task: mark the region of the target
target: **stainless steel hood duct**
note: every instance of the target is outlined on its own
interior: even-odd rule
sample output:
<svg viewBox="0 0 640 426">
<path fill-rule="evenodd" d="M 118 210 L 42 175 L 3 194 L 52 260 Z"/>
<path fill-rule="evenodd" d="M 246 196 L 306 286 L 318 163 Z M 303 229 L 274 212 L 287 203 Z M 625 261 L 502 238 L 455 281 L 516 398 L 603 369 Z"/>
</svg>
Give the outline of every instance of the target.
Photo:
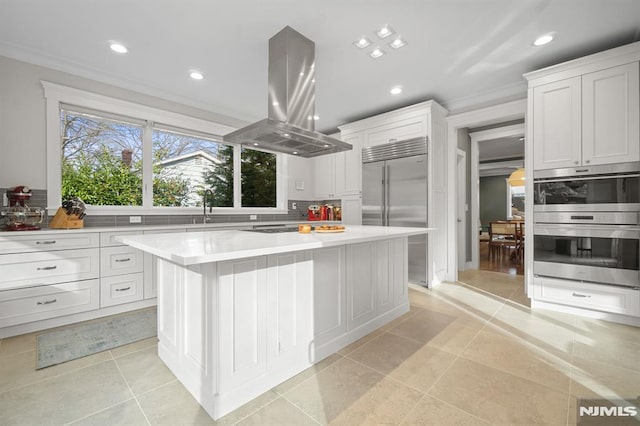
<svg viewBox="0 0 640 426">
<path fill-rule="evenodd" d="M 352 149 L 352 145 L 315 131 L 315 72 L 314 68 L 315 44 L 292 28 L 287 26 L 269 40 L 268 99 L 268 118 L 232 132 L 223 137 L 224 141 L 308 158 Z"/>
</svg>

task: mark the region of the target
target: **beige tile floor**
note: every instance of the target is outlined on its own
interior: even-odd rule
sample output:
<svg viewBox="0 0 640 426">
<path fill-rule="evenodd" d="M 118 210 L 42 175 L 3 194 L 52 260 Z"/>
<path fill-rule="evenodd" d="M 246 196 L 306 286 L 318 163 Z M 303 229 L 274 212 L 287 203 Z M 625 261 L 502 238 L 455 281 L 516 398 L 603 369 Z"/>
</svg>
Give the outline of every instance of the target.
<svg viewBox="0 0 640 426">
<path fill-rule="evenodd" d="M 576 398 L 594 396 L 636 398 L 640 393 L 640 329 L 541 310 L 530 312 L 522 288 L 522 277 L 485 271 L 468 271 L 460 275 L 460 283 L 446 283 L 434 290 L 410 291 L 411 311 L 405 315 L 264 394 L 215 423 L 157 358 L 154 338 L 35 372 L 35 334 L 0 340 L 0 425 L 225 425 L 404 424 L 408 425 L 575 424 Z"/>
</svg>

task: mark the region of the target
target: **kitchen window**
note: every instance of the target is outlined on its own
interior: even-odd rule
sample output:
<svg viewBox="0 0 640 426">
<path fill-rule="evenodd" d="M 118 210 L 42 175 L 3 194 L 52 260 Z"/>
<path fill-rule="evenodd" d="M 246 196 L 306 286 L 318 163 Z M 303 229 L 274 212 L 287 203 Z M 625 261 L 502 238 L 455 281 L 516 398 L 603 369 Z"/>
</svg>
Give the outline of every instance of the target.
<svg viewBox="0 0 640 426">
<path fill-rule="evenodd" d="M 222 143 L 219 135 L 229 133 L 233 128 L 219 124 L 46 82 L 42 82 L 47 100 L 47 154 L 48 208 L 54 212 L 62 200 L 74 197 L 82 198 L 89 206 L 89 214 L 147 214 L 152 213 L 175 214 L 202 214 L 204 189 L 213 189 L 206 203 L 215 207 L 217 212 L 234 213 L 286 213 L 286 186 L 283 181 L 286 159 L 283 155 Z"/>
</svg>

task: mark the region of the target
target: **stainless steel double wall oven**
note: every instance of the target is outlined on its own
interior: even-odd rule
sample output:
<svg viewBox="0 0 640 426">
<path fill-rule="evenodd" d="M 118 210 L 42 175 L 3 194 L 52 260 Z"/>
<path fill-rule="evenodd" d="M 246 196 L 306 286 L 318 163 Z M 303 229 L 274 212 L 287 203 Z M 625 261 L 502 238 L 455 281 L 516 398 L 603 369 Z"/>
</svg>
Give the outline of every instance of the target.
<svg viewBox="0 0 640 426">
<path fill-rule="evenodd" d="M 625 163 L 623 164 L 547 170 L 534 172 L 534 275 L 630 287 L 640 287 L 640 163 Z"/>
</svg>

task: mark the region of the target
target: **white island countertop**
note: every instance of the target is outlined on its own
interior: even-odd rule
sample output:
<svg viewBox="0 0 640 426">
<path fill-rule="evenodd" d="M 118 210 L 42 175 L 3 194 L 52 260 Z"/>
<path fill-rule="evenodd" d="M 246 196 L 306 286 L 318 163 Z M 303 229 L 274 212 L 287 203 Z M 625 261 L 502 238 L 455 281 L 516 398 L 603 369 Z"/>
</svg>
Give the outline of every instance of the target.
<svg viewBox="0 0 640 426">
<path fill-rule="evenodd" d="M 115 237 L 118 241 L 180 265 L 190 265 L 296 251 L 316 249 L 326 247 L 425 234 L 435 229 L 433 228 L 362 226 L 348 225 L 343 233 L 318 233 L 302 234 L 297 232 L 267 233 L 244 231 L 225 231 L 138 235 Z"/>
</svg>

